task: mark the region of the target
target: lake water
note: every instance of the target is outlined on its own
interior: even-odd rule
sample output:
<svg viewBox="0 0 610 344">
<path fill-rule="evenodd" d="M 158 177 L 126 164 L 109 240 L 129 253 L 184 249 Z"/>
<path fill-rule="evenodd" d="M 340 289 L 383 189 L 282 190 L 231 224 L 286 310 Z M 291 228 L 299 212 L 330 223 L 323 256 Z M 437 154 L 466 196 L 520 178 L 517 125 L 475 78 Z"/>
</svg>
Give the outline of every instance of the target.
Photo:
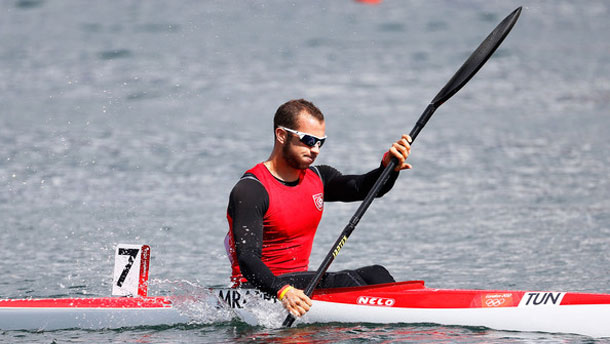
<svg viewBox="0 0 610 344">
<path fill-rule="evenodd" d="M 267 158 L 272 146 L 272 117 L 278 105 L 291 98 L 308 98 L 326 114 L 328 140 L 317 163 L 333 165 L 344 173 L 363 173 L 377 166 L 384 151 L 403 133 L 408 133 L 425 107 L 492 28 L 517 6 L 524 5 L 520 20 L 496 54 L 462 90 L 439 109 L 413 145 L 411 171 L 403 172 L 391 193 L 374 202 L 330 269 L 335 270 L 377 263 L 386 266 L 398 280 L 424 279 L 429 287 L 446 288 L 564 290 L 590 292 L 610 292 L 610 226 L 610 78 L 609 3 L 605 1 L 410 1 L 386 0 L 377 6 L 348 1 L 134 1 L 108 2 L 8 0 L 0 5 L 0 298 L 110 295 L 114 248 L 117 243 L 146 243 L 152 247 L 150 294 L 189 293 L 210 286 L 228 286 L 229 265 L 222 244 L 227 228 L 225 216 L 229 191 L 245 169 Z M 194 318 L 191 325 L 98 331 L 0 332 L 0 343 L 138 342 L 155 343 L 210 342 L 310 342 L 317 343 L 400 342 L 464 342 L 469 343 L 592 342 L 588 337 L 425 325 L 324 324 L 287 329 L 253 326 L 209 312 Z M 312 268 L 316 268 L 359 204 L 328 204 L 312 252 Z"/>
</svg>

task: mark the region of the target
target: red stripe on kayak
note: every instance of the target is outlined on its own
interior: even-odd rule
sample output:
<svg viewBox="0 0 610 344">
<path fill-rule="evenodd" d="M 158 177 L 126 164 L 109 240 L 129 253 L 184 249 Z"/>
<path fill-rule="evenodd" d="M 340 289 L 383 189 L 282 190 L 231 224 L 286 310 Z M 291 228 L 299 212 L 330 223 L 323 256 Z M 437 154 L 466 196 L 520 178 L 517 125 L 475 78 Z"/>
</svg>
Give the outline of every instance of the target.
<svg viewBox="0 0 610 344">
<path fill-rule="evenodd" d="M 562 300 L 561 305 L 583 305 L 602 304 L 606 304 L 606 305 L 610 304 L 610 294 L 597 294 L 575 293 L 566 293 Z"/>
<path fill-rule="evenodd" d="M 403 308 L 480 308 L 517 307 L 527 291 L 487 290 L 458 290 L 425 288 L 423 281 L 409 281 L 404 282 L 358 287 L 315 290 L 313 297 L 314 300 L 358 305 L 394 307 Z M 610 305 L 610 294 L 576 293 L 566 293 L 562 300 L 561 305 Z"/>
<path fill-rule="evenodd" d="M 425 289 L 403 291 L 375 291 L 374 293 L 356 292 L 332 295 L 329 294 L 318 297 L 314 296 L 314 300 L 351 304 L 360 304 L 370 306 L 379 306 L 379 300 L 393 300 L 390 307 L 401 308 L 425 308 L 429 309 L 438 308 L 484 308 L 507 307 L 516 307 L 523 296 L 524 292 L 485 291 L 463 290 L 444 290 L 423 288 Z M 373 294 L 376 300 L 365 302 L 367 296 L 369 297 Z"/>
<path fill-rule="evenodd" d="M 370 306 L 381 306 L 403 308 L 484 308 L 507 307 L 517 307 L 525 292 L 521 291 L 470 290 L 458 290 L 426 288 L 423 281 L 407 281 L 403 282 L 348 288 L 325 289 L 314 292 L 313 300 L 351 304 L 358 304 Z"/>
<path fill-rule="evenodd" d="M 132 308 L 136 309 L 143 308 L 168 308 L 172 306 L 171 301 L 164 297 L 147 297 L 143 298 L 121 297 L 108 297 L 106 298 L 68 298 L 46 299 L 0 299 L 0 308 L 14 307 L 23 308 Z"/>
</svg>

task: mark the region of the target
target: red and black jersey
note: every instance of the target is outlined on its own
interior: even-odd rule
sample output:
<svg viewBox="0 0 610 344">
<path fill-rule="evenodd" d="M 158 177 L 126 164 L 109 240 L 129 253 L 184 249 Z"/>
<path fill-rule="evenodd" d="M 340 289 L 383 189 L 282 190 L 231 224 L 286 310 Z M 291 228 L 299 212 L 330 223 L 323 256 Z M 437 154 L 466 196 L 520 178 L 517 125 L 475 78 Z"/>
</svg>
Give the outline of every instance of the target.
<svg viewBox="0 0 610 344">
<path fill-rule="evenodd" d="M 308 270 L 309 258 L 315 233 L 323 212 L 324 186 L 319 176 L 311 169 L 303 170 L 296 185 L 289 186 L 275 178 L 261 162 L 246 173 L 256 178 L 262 185 L 267 193 L 268 204 L 263 216 L 263 240 L 261 260 L 271 271 L 275 275 Z M 241 274 L 235 250 L 228 250 L 231 254 L 232 270 L 232 280 L 246 281 Z M 234 242 L 230 242 L 233 235 L 229 235 L 229 247 L 234 247 Z M 233 221 L 229 213 L 228 218 L 230 225 Z"/>
<path fill-rule="evenodd" d="M 298 180 L 288 183 L 275 178 L 261 162 L 246 172 L 231 192 L 227 214 L 230 229 L 224 242 L 231 262 L 232 270 L 231 278 L 235 285 L 247 281 L 263 291 L 274 294 L 285 284 L 277 276 L 293 272 L 307 271 L 314 236 L 322 214 L 324 201 L 362 201 L 383 170 L 382 166 L 363 175 L 343 175 L 331 166 L 315 166 L 303 171 Z M 378 197 L 390 190 L 399 173 L 394 171 Z"/>
</svg>

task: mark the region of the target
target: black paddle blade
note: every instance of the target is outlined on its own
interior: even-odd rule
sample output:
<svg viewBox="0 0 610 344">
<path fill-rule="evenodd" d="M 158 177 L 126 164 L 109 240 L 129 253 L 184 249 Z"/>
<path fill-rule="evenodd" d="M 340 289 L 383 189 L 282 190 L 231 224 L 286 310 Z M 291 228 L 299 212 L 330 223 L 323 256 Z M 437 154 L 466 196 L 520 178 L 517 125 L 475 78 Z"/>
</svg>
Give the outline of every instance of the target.
<svg viewBox="0 0 610 344">
<path fill-rule="evenodd" d="M 516 22 L 523 7 L 519 7 L 506 17 L 486 38 L 464 63 L 456 73 L 441 90 L 432 101 L 431 104 L 435 107 L 439 106 L 451 97 L 463 87 L 476 73 L 492 55 L 496 50 L 511 30 Z"/>
</svg>

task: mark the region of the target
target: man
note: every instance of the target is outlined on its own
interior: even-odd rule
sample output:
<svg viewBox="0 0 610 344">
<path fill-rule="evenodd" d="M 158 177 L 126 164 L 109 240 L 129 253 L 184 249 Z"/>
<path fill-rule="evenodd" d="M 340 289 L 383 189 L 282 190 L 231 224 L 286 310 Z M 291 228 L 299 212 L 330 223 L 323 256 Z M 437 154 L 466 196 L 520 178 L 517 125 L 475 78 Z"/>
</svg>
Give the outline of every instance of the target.
<svg viewBox="0 0 610 344">
<path fill-rule="evenodd" d="M 235 286 L 253 286 L 280 299 L 287 310 L 296 316 L 303 316 L 309 309 L 312 301 L 302 292 L 314 275 L 314 271 L 307 271 L 314 236 L 321 218 L 324 201 L 350 201 L 363 200 L 393 156 L 399 161 L 389 180 L 379 193 L 379 197 L 391 189 L 400 170 L 411 168 L 405 161 L 410 152 L 410 137 L 405 135 L 392 146 L 382 159 L 381 166 L 363 175 L 343 175 L 331 166 L 312 166 L 326 139 L 324 116 L 315 105 L 303 99 L 289 101 L 279 107 L 274 117 L 274 130 L 275 140 L 273 150 L 269 158 L 246 172 L 233 188 L 230 197 L 227 214 L 230 229 L 224 242 L 232 267 L 232 280 Z M 319 286 L 324 288 L 362 285 L 395 282 L 386 269 L 378 265 L 352 270 L 326 273 Z"/>
</svg>

